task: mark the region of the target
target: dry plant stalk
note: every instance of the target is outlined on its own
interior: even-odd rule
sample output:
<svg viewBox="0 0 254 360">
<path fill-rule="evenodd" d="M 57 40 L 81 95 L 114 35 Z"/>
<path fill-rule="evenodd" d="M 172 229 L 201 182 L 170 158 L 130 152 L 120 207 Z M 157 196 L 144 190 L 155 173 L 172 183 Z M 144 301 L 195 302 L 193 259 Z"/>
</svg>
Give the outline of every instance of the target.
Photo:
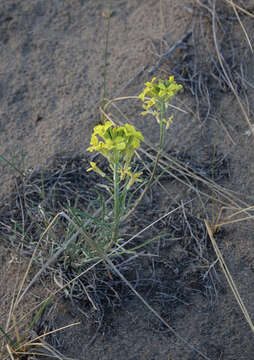
<svg viewBox="0 0 254 360">
<path fill-rule="evenodd" d="M 236 285 L 232 277 L 224 259 L 214 237 L 214 233 L 221 227 L 226 224 L 228 224 L 253 218 L 253 216 L 246 217 L 241 219 L 229 221 L 225 221 L 219 224 L 218 223 L 223 209 L 220 209 L 217 219 L 216 224 L 209 224 L 207 220 L 205 220 L 205 224 L 212 244 L 215 252 L 220 263 L 223 272 L 229 285 L 238 304 L 244 316 L 253 333 L 254 331 L 254 326 L 247 309 L 240 295 Z M 248 209 L 244 209 L 233 214 L 226 219 L 228 219 L 243 212 L 253 209 L 253 207 L 249 207 Z"/>
</svg>

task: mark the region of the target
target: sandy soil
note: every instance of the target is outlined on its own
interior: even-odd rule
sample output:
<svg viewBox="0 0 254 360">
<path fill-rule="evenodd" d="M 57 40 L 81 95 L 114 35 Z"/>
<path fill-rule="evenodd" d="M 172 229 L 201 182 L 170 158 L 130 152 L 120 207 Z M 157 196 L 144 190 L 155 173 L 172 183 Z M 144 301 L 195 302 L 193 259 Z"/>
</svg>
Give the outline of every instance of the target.
<svg viewBox="0 0 254 360">
<path fill-rule="evenodd" d="M 93 127 L 99 120 L 98 108 L 103 94 L 104 55 L 109 4 L 103 0 L 36 0 L 2 0 L 0 11 L 0 154 L 11 161 L 19 168 L 32 171 L 47 165 L 56 154 L 84 155 Z M 199 189 L 221 200 L 221 205 L 211 200 L 194 201 L 193 212 L 197 218 L 212 218 L 212 211 L 216 212 L 223 204 L 235 209 L 253 204 L 254 174 L 253 136 L 234 94 L 219 71 L 213 79 L 208 77 L 211 48 L 217 65 L 210 11 L 193 1 L 161 0 L 113 0 L 110 22 L 107 81 L 107 97 L 137 95 L 143 87 L 144 81 L 151 78 L 149 71 L 166 51 L 188 32 L 193 31 L 189 40 L 175 51 L 157 71 L 154 76 L 168 76 L 174 70 L 185 82 L 177 104 L 186 112 L 175 112 L 175 121 L 167 135 L 167 150 L 190 167 L 194 174 L 201 175 L 205 165 L 219 154 L 227 164 L 215 179 L 218 185 L 235 192 L 235 204 L 221 197 L 208 187 Z M 54 340 L 60 352 L 74 359 L 175 359 L 203 359 L 163 327 L 136 297 L 129 297 L 124 306 L 106 314 L 104 324 L 96 334 L 96 323 L 82 313 L 82 301 L 76 305 L 69 300 L 59 299 L 54 309 L 55 326 L 63 326 L 80 320 L 80 325 L 60 332 Z M 217 298 L 212 302 L 197 291 L 193 292 L 189 301 L 165 310 L 151 297 L 152 304 L 176 331 L 210 359 L 252 359 L 254 351 L 252 333 L 241 312 L 217 263 Z M 218 42 L 223 45 L 225 61 L 230 61 L 230 73 L 248 118 L 253 121 L 254 82 L 253 57 L 242 29 L 232 8 L 222 1 L 217 13 L 222 24 L 230 24 L 218 30 Z M 227 225 L 218 243 L 250 315 L 254 313 L 254 263 L 253 224 L 248 222 Z M 14 247 L 3 239 L 0 249 L 1 288 L 0 292 L 1 316 L 5 320 L 18 275 L 23 274 L 29 258 L 25 252 L 14 251 Z M 135 101 L 118 103 L 120 109 L 153 144 L 158 140 L 157 124 L 151 119 L 146 119 L 140 115 L 140 103 Z M 164 183 L 170 193 L 168 198 L 160 194 L 159 205 L 166 208 L 175 197 L 179 203 L 194 198 L 196 191 L 171 178 Z M 18 175 L 10 165 L 0 162 L 0 197 L 4 207 Z M 27 299 L 22 313 L 43 299 L 55 285 L 46 276 L 31 289 L 31 303 Z M 253 45 L 253 18 L 239 11 L 240 17 Z M 196 80 L 194 71 L 190 74 L 190 68 L 195 69 L 196 58 L 204 69 L 202 77 Z M 194 90 L 206 83 L 211 97 Z M 253 14 L 252 1 L 240 3 Z M 118 116 L 120 121 L 126 121 L 112 108 L 112 115 Z M 196 43 L 201 36 L 206 36 L 206 43 Z M 224 43 L 227 33 L 230 29 L 231 41 Z M 90 347 L 86 345 L 97 333 Z M 135 76 L 146 66 L 141 76 Z M 191 89 L 191 77 L 195 88 Z M 207 1 L 209 8 L 213 1 Z M 132 84 L 127 82 L 134 77 Z"/>
</svg>

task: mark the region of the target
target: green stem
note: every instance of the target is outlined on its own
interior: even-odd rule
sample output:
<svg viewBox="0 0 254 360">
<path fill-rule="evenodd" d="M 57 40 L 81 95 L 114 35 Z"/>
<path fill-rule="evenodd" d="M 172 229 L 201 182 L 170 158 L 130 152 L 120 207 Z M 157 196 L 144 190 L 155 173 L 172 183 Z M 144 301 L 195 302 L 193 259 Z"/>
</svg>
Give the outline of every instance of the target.
<svg viewBox="0 0 254 360">
<path fill-rule="evenodd" d="M 13 162 L 10 161 L 2 155 L 0 155 L 0 160 L 1 160 L 7 163 L 8 164 L 17 171 L 23 176 L 27 175 L 25 173 L 25 172 L 22 171 L 15 166 Z"/>
<path fill-rule="evenodd" d="M 7 342 L 13 346 L 15 343 L 10 337 L 3 329 L 4 328 L 0 327 L 0 332 L 2 332 L 2 333 L 5 337 L 7 340 Z"/>
<path fill-rule="evenodd" d="M 125 211 L 126 202 L 126 198 L 128 190 L 127 189 L 127 185 L 129 180 L 127 179 L 127 175 L 126 178 L 125 185 L 123 187 L 123 191 L 120 197 L 120 206 L 119 219 L 119 223 L 122 216 L 123 216 L 123 212 Z"/>
<path fill-rule="evenodd" d="M 120 210 L 119 183 L 119 176 L 118 169 L 119 165 L 118 162 L 115 162 L 114 165 L 114 208 L 114 224 L 113 237 L 113 241 L 116 242 L 117 241 L 119 225 L 120 215 Z"/>
<path fill-rule="evenodd" d="M 149 181 L 146 186 L 144 190 L 140 196 L 135 203 L 133 207 L 126 215 L 122 217 L 121 221 L 125 221 L 133 212 L 136 208 L 144 196 L 148 189 L 152 186 L 154 179 L 156 171 L 157 170 L 160 157 L 163 150 L 165 131 L 166 126 L 162 121 L 165 117 L 165 106 L 164 102 L 161 103 L 160 124 L 160 138 L 159 147 L 155 161 L 154 167 Z"/>
<path fill-rule="evenodd" d="M 107 89 L 107 65 L 108 51 L 109 35 L 110 29 L 110 25 L 112 6 L 112 0 L 110 0 L 109 13 L 108 12 L 107 24 L 106 37 L 106 41 L 104 55 L 104 71 L 103 90 L 103 100 L 102 107 L 103 109 L 106 103 Z"/>
<path fill-rule="evenodd" d="M 161 114 L 160 127 L 160 136 L 159 151 L 157 151 L 161 153 L 163 149 L 165 133 L 165 129 L 166 127 L 165 122 L 164 124 L 162 120 L 165 118 L 165 104 L 163 101 L 161 104 L 161 112 L 160 116 Z"/>
<path fill-rule="evenodd" d="M 160 138 L 159 147 L 155 161 L 155 162 L 152 174 L 148 184 L 147 187 L 150 187 L 153 182 L 158 165 L 159 160 L 162 152 L 163 150 L 164 141 L 165 133 L 165 125 L 162 120 L 165 118 L 165 106 L 164 102 L 161 103 L 160 122 Z"/>
</svg>

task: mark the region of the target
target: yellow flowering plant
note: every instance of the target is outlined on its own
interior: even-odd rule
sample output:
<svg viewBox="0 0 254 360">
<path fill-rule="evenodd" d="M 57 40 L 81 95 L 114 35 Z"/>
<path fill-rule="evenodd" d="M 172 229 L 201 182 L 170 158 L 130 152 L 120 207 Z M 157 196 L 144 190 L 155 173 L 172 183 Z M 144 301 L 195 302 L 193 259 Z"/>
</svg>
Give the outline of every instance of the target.
<svg viewBox="0 0 254 360">
<path fill-rule="evenodd" d="M 182 87 L 182 85 L 175 83 L 174 76 L 170 76 L 169 79 L 164 80 L 160 79 L 153 78 L 151 82 L 146 82 L 145 87 L 139 96 L 143 103 L 143 107 L 144 111 L 140 114 L 145 115 L 150 114 L 154 116 L 160 126 L 160 139 L 158 151 L 157 156 L 155 162 L 154 169 L 150 180 L 148 186 L 152 183 L 161 153 L 163 149 L 165 135 L 165 131 L 169 128 L 170 124 L 172 123 L 173 115 L 170 115 L 166 120 L 166 111 L 168 108 L 169 102 Z"/>
<path fill-rule="evenodd" d="M 175 83 L 174 76 L 170 76 L 168 80 L 156 80 L 156 77 L 153 77 L 152 82 L 145 82 L 145 87 L 139 97 L 142 101 L 144 111 L 140 114 L 145 115 L 150 114 L 154 116 L 159 124 L 161 129 L 160 134 L 160 148 L 162 147 L 165 133 L 165 129 L 167 130 L 172 122 L 173 116 L 169 116 L 167 120 L 165 115 L 167 110 L 170 99 L 182 88 L 182 85 Z"/>
<path fill-rule="evenodd" d="M 125 209 L 126 193 L 136 181 L 139 182 L 143 180 L 139 179 L 143 172 L 132 173 L 130 164 L 136 149 L 140 147 L 140 141 L 144 140 L 142 133 L 137 131 L 133 125 L 127 124 L 123 126 L 116 126 L 110 121 L 106 121 L 104 125 L 99 125 L 95 126 L 91 138 L 90 145 L 87 150 L 90 152 L 96 151 L 100 153 L 108 160 L 109 166 L 113 173 L 113 178 L 114 210 L 114 226 L 112 240 L 113 242 L 117 241 L 119 224 L 121 216 L 122 216 Z M 93 162 L 90 162 L 91 167 L 86 171 L 94 171 L 105 178 L 106 174 Z M 120 192 L 120 184 L 124 182 L 123 190 Z"/>
<path fill-rule="evenodd" d="M 172 122 L 173 117 L 172 115 L 166 120 L 166 111 L 169 105 L 169 101 L 182 87 L 182 85 L 176 83 L 173 76 L 171 76 L 166 80 L 156 80 L 156 77 L 153 78 L 151 82 L 146 82 L 145 87 L 142 92 L 138 97 L 142 100 L 144 110 L 141 114 L 143 115 L 152 114 L 156 119 L 160 126 L 160 139 L 159 146 L 152 173 L 150 179 L 147 184 L 141 195 L 133 207 L 125 216 L 126 218 L 134 211 L 136 207 L 142 199 L 146 192 L 153 183 L 159 160 L 161 154 L 163 149 L 165 133 L 169 126 Z M 133 181 L 136 180 L 132 177 Z"/>
<path fill-rule="evenodd" d="M 144 141 L 143 135 L 135 129 L 134 125 L 126 124 L 123 126 L 115 126 L 112 121 L 107 121 L 102 125 L 98 125 L 94 127 L 91 137 L 90 145 L 86 150 L 90 152 L 96 151 L 106 158 L 109 164 L 109 168 L 112 172 L 112 178 L 108 177 L 98 166 L 95 162 L 90 162 L 90 167 L 86 171 L 93 171 L 103 177 L 109 179 L 112 185 L 113 201 L 113 205 L 114 211 L 112 224 L 113 228 L 106 248 L 108 249 L 118 240 L 118 236 L 120 220 L 125 220 L 135 209 L 150 186 L 152 186 L 160 155 L 163 149 L 165 133 L 172 121 L 172 115 L 166 119 L 166 112 L 170 100 L 183 86 L 176 83 L 172 75 L 168 80 L 158 80 L 154 77 L 151 82 L 145 83 L 145 87 L 139 97 L 143 103 L 143 110 L 142 115 L 152 114 L 156 119 L 160 126 L 160 143 L 152 174 L 146 186 L 141 195 L 135 203 L 131 210 L 127 211 L 126 200 L 127 193 L 131 188 L 135 182 L 142 182 L 141 176 L 142 172 L 132 171 L 131 163 L 134 153 L 140 146 L 140 141 Z"/>
</svg>

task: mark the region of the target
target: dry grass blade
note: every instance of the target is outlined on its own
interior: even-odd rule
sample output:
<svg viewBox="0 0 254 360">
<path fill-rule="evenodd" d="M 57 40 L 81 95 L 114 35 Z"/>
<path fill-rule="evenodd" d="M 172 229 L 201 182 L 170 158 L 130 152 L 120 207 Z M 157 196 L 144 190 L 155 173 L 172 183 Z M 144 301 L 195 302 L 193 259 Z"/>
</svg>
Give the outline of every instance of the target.
<svg viewBox="0 0 254 360">
<path fill-rule="evenodd" d="M 23 356 L 28 355 L 51 356 L 60 360 L 75 360 L 64 356 L 53 348 L 53 347 L 47 344 L 44 340 L 45 337 L 52 334 L 68 328 L 80 324 L 80 322 L 76 322 L 78 323 L 73 323 L 51 331 L 43 334 L 39 336 L 32 331 L 33 337 L 31 340 L 24 342 L 22 341 L 18 347 L 12 348 L 8 343 L 6 346 L 8 352 L 11 357 L 11 359 L 15 359 L 14 355 L 19 357 L 20 355 L 23 359 Z M 38 348 L 37 352 L 33 349 Z M 42 350 L 45 349 L 46 353 Z M 7 360 L 7 358 L 2 359 Z M 39 342 L 37 341 L 40 340 Z"/>
<path fill-rule="evenodd" d="M 250 207 L 239 210 L 230 215 L 225 218 L 223 222 L 219 223 L 223 210 L 228 209 L 230 208 L 226 207 L 222 207 L 219 212 L 218 214 L 216 223 L 213 226 L 214 231 L 215 231 L 224 225 L 232 224 L 234 223 L 252 219 L 254 218 L 254 216 L 249 214 L 249 210 L 250 211 L 254 209 L 254 206 L 250 206 Z M 243 218 L 233 220 L 229 220 L 236 216 L 243 213 L 247 214 L 249 215 Z"/>
<path fill-rule="evenodd" d="M 224 225 L 232 224 L 238 222 L 244 221 L 246 220 L 250 220 L 254 218 L 254 216 L 248 216 L 243 218 L 230 221 L 225 221 L 219 224 L 216 224 L 216 228 L 218 228 Z"/>
<path fill-rule="evenodd" d="M 205 219 L 205 224 L 210 238 L 214 249 L 218 258 L 223 272 L 234 295 L 237 302 L 243 313 L 245 318 L 249 325 L 252 331 L 254 332 L 254 326 L 252 321 L 247 310 L 241 297 L 239 293 L 235 283 L 230 273 L 221 253 L 218 247 L 213 235 L 212 227 Z"/>
<path fill-rule="evenodd" d="M 7 344 L 6 345 L 7 352 L 11 358 L 11 359 L 22 358 L 26 355 L 51 356 L 60 360 L 75 360 L 64 356 L 44 341 L 45 337 L 59 331 L 63 330 L 72 326 L 79 325 L 80 323 L 79 321 L 78 323 L 74 323 L 54 330 L 50 332 L 45 333 L 39 336 L 36 334 L 31 340 L 27 341 L 22 340 L 19 335 L 18 329 L 15 325 L 15 330 L 17 333 L 17 345 L 13 345 Z M 3 360 L 8 360 L 8 357 L 4 357 Z M 30 334 L 35 334 L 32 330 Z M 40 340 L 39 342 L 36 340 Z M 44 348 L 46 351 L 45 353 Z M 34 349 L 37 348 L 37 350 Z"/>
<path fill-rule="evenodd" d="M 13 316 L 14 310 L 15 296 L 15 289 L 14 292 L 13 294 L 11 303 L 9 312 L 6 325 L 6 332 L 8 332 L 10 323 Z M 17 276 L 16 283 L 14 289 L 18 288 L 17 287 L 18 283 L 18 278 Z"/>
<path fill-rule="evenodd" d="M 253 51 L 254 53 L 252 45 L 249 38 L 248 34 L 241 20 L 236 8 L 235 4 L 232 3 L 232 6 L 234 11 L 236 15 L 240 25 L 244 33 L 249 46 L 253 54 Z"/>
<path fill-rule="evenodd" d="M 29 284 L 30 286 L 25 289 L 22 294 L 21 294 L 24 284 L 29 272 L 31 267 L 37 250 L 42 239 L 58 218 L 59 214 L 57 214 L 50 223 L 45 230 L 41 236 L 34 250 L 28 265 L 27 269 L 23 278 L 21 282 L 19 290 L 17 296 L 16 300 L 13 307 L 15 309 L 22 299 L 26 293 L 28 289 L 34 282 Z M 40 274 L 44 271 L 43 267 L 42 270 L 38 272 Z"/>
<path fill-rule="evenodd" d="M 249 126 L 251 132 L 254 138 L 254 129 L 250 121 L 247 113 L 237 93 L 236 89 L 235 89 L 225 68 L 223 61 L 223 57 L 220 51 L 217 39 L 216 30 L 216 14 L 215 5 L 216 1 L 213 2 L 212 19 L 213 37 L 217 55 L 220 65 L 223 71 L 225 77 L 233 93 L 234 94 L 243 114 L 245 119 Z"/>
<path fill-rule="evenodd" d="M 40 353 L 39 355 L 51 356 L 57 359 L 62 360 L 78 360 L 68 357 L 67 357 L 55 349 L 44 340 L 41 337 L 40 342 Z M 30 331 L 34 338 L 38 335 L 34 332 L 34 331 Z"/>
<path fill-rule="evenodd" d="M 15 360 L 12 353 L 11 347 L 7 344 L 6 347 L 9 355 L 11 359 L 11 360 Z"/>
<path fill-rule="evenodd" d="M 66 329 L 70 327 L 75 326 L 80 324 L 80 322 L 76 322 L 78 323 L 73 323 L 62 327 L 48 332 L 43 334 L 39 336 L 37 336 L 31 340 L 26 342 L 25 344 L 22 344 L 22 346 L 26 346 L 30 345 L 30 346 L 34 344 L 35 341 L 45 338 L 47 336 L 60 331 Z M 21 347 L 17 348 L 17 351 L 19 348 Z"/>
<path fill-rule="evenodd" d="M 240 6 L 232 1 L 230 0 L 223 0 L 226 2 L 234 7 L 235 7 L 241 11 L 242 12 L 249 16 L 254 18 L 254 14 L 253 14 Z"/>
</svg>

